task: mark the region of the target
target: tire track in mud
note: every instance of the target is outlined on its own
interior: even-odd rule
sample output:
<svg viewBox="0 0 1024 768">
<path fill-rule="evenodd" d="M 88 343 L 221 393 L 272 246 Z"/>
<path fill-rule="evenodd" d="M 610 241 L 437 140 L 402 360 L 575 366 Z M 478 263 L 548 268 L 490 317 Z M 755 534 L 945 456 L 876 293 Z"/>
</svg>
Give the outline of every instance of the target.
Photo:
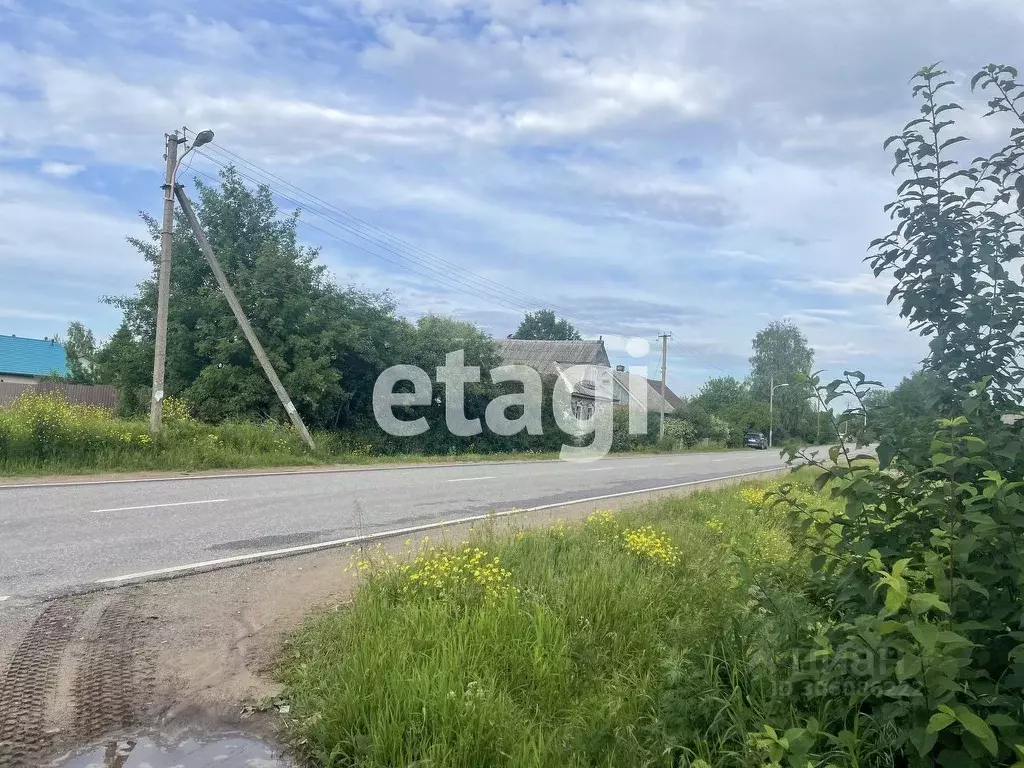
<svg viewBox="0 0 1024 768">
<path fill-rule="evenodd" d="M 0 765 L 4 768 L 19 768 L 39 765 L 39 759 L 48 749 L 53 739 L 52 732 L 47 730 L 47 713 L 56 686 L 59 667 L 77 625 L 90 601 L 81 597 L 52 602 L 39 614 L 17 647 L 5 672 L 0 680 Z"/>
<path fill-rule="evenodd" d="M 144 649 L 144 620 L 132 595 L 117 596 L 104 608 L 86 641 L 85 654 L 79 666 L 73 687 L 74 713 L 73 731 L 76 741 L 85 742 L 137 725 L 153 684 L 152 664 Z"/>
<path fill-rule="evenodd" d="M 145 647 L 146 616 L 140 614 L 137 600 L 130 593 L 99 597 L 90 596 L 62 599 L 49 603 L 32 623 L 15 650 L 7 668 L 0 677 L 0 768 L 38 768 L 52 752 L 94 742 L 138 725 L 147 706 L 154 680 L 153 665 Z"/>
</svg>

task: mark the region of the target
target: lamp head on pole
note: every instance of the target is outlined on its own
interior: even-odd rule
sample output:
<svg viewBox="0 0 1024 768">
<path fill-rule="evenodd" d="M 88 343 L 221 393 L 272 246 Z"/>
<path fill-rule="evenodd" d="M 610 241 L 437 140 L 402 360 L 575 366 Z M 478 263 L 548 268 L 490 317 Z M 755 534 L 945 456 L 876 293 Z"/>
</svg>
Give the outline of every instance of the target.
<svg viewBox="0 0 1024 768">
<path fill-rule="evenodd" d="M 214 137 L 214 131 L 207 129 L 196 134 L 192 144 L 192 149 L 197 148 L 213 141 Z"/>
</svg>

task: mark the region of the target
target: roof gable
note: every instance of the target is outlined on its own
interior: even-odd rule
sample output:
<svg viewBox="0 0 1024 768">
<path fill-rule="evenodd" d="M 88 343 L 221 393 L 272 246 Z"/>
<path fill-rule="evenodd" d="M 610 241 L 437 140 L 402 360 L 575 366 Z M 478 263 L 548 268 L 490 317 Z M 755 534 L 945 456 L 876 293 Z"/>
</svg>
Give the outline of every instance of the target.
<svg viewBox="0 0 1024 768">
<path fill-rule="evenodd" d="M 0 374 L 31 376 L 44 376 L 56 374 L 64 376 L 68 374 L 66 354 L 64 346 L 55 341 L 24 338 L 13 336 L 0 336 Z"/>
<path fill-rule="evenodd" d="M 665 387 L 664 398 L 669 405 L 674 409 L 678 408 L 683 405 L 683 400 L 674 393 L 666 384 Z M 662 386 L 660 380 L 658 381 L 651 380 L 650 383 L 655 392 L 661 394 Z"/>
<path fill-rule="evenodd" d="M 574 341 L 552 340 L 526 340 L 505 338 L 495 341 L 499 357 L 504 365 L 525 365 L 535 369 L 543 375 L 556 375 L 559 369 L 574 365 L 590 365 L 610 367 L 610 362 L 602 340 L 584 340 Z"/>
<path fill-rule="evenodd" d="M 664 407 L 665 413 L 673 413 L 677 407 L 662 397 L 653 382 L 640 375 L 633 374 L 627 371 L 616 369 L 612 375 L 622 391 L 622 404 L 627 404 L 631 401 L 645 403 L 648 411 L 654 413 L 660 413 Z"/>
</svg>

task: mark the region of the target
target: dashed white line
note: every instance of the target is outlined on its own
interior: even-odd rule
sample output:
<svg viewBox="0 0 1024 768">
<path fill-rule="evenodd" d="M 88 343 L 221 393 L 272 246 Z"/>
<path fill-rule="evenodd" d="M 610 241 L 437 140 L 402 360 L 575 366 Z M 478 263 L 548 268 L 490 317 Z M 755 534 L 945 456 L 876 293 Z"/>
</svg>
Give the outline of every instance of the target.
<svg viewBox="0 0 1024 768">
<path fill-rule="evenodd" d="M 484 480 L 495 479 L 496 476 L 479 476 L 477 477 L 471 477 L 450 479 L 446 482 L 462 482 L 469 481 Z"/>
<path fill-rule="evenodd" d="M 8 595 L 3 595 L 5 596 L 0 596 L 0 602 L 2 602 L 10 599 L 10 596 Z"/>
<path fill-rule="evenodd" d="M 582 471 L 589 472 L 591 472 L 608 471 L 616 468 L 612 467 L 605 467 L 603 468 L 587 469 Z"/>
<path fill-rule="evenodd" d="M 248 563 L 291 555 L 341 547 L 345 545 L 423 532 L 434 529 L 515 515 L 542 511 L 572 505 L 693 486 L 781 471 L 785 467 L 775 467 L 654 487 L 557 502 L 526 508 L 518 508 L 407 527 L 335 540 L 227 557 L 218 559 L 99 579 L 93 584 L 111 584 L 170 576 L 236 564 Z"/>
<path fill-rule="evenodd" d="M 193 505 L 220 503 L 229 501 L 229 499 L 223 498 L 221 499 L 200 500 L 169 503 L 155 504 L 116 508 L 91 510 L 90 513 L 101 513 L 131 511 L 145 509 L 175 507 Z"/>
</svg>

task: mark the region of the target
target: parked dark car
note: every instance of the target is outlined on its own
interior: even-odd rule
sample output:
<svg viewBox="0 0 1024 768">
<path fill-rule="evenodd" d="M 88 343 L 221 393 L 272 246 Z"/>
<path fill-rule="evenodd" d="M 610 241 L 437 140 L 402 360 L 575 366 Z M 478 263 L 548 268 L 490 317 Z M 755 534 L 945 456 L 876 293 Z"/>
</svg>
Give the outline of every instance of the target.
<svg viewBox="0 0 1024 768">
<path fill-rule="evenodd" d="M 768 449 L 768 444 L 767 440 L 762 433 L 748 432 L 745 436 L 743 442 L 744 446 L 761 450 Z"/>
</svg>

